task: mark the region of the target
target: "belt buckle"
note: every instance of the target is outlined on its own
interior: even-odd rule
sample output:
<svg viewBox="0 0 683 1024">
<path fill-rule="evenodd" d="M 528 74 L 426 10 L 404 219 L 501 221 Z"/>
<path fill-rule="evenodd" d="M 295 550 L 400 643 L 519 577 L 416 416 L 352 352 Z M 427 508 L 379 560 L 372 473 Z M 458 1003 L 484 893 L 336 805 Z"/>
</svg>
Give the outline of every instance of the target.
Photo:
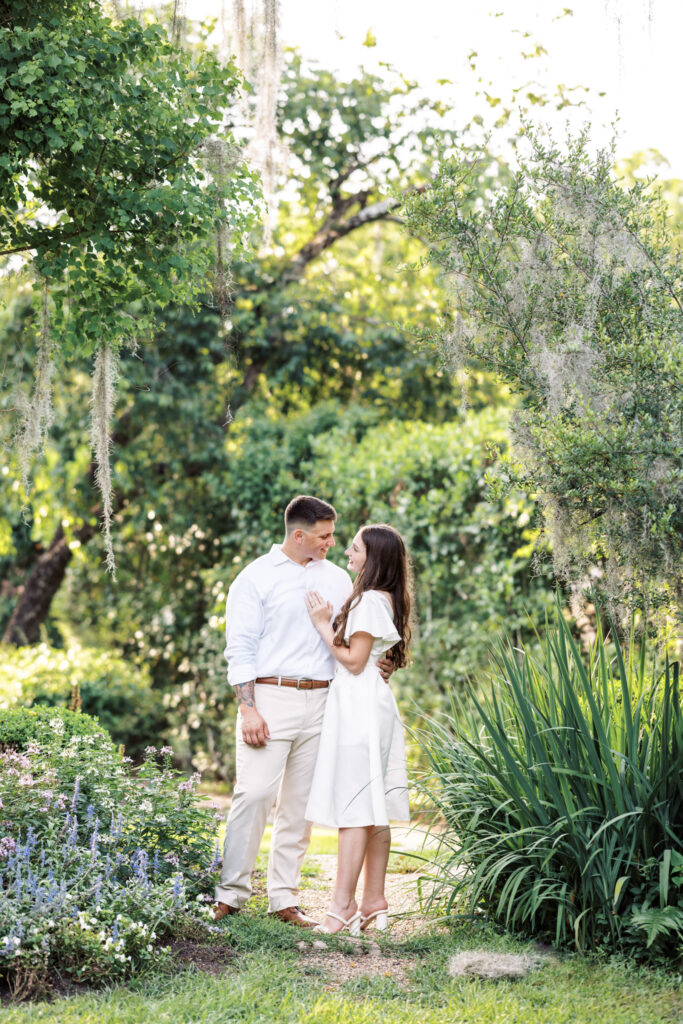
<svg viewBox="0 0 683 1024">
<path fill-rule="evenodd" d="M 312 681 L 312 677 L 297 677 L 297 690 L 301 689 L 300 688 L 301 683 L 307 682 L 311 682 Z"/>
</svg>

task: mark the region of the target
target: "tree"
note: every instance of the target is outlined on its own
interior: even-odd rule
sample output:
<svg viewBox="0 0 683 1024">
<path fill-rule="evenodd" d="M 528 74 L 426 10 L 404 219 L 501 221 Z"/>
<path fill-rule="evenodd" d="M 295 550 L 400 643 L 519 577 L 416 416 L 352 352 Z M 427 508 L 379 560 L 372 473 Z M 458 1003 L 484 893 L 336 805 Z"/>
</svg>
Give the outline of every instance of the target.
<svg viewBox="0 0 683 1024">
<path fill-rule="evenodd" d="M 12 0 L 0 18 L 3 97 L 0 103 L 0 255 L 31 254 L 34 270 L 51 287 L 54 332 L 61 355 L 90 354 L 105 340 L 118 345 L 123 339 L 137 340 L 153 328 L 153 311 L 172 302 L 192 301 L 205 290 L 211 267 L 211 247 L 205 244 L 220 224 L 227 224 L 239 239 L 254 197 L 254 185 L 235 148 L 225 181 L 211 176 L 201 164 L 201 149 L 211 143 L 240 82 L 233 66 L 222 67 L 208 50 L 194 57 L 173 45 L 160 25 L 141 26 L 134 18 L 115 24 L 90 0 L 35 5 Z"/>
<path fill-rule="evenodd" d="M 587 133 L 570 140 L 566 150 L 527 131 L 528 152 L 512 182 L 476 205 L 485 155 L 463 152 L 456 161 L 444 164 L 429 191 L 406 199 L 401 209 L 410 229 L 429 240 L 432 260 L 444 270 L 456 294 L 454 313 L 444 328 L 451 346 L 482 361 L 520 394 L 522 403 L 514 428 L 526 486 L 539 492 L 557 568 L 576 579 L 597 563 L 605 573 L 601 586 L 614 601 L 683 600 L 683 420 L 680 415 L 683 384 L 683 265 L 663 204 L 645 181 L 625 185 L 614 177 L 611 151 L 591 155 Z"/>
<path fill-rule="evenodd" d="M 31 456 L 40 448 L 52 419 L 51 397 L 56 361 L 95 353 L 92 438 L 95 457 L 94 474 L 101 492 L 106 535 L 113 506 L 108 456 L 118 352 L 124 342 L 134 346 L 153 331 L 155 313 L 172 301 L 193 303 L 206 289 L 215 265 L 214 240 L 238 246 L 255 207 L 256 184 L 229 135 L 215 136 L 240 83 L 233 65 L 222 66 L 209 51 L 193 56 L 173 44 L 159 25 L 142 26 L 132 18 L 115 25 L 92 0 L 36 4 L 10 0 L 0 13 L 0 257 L 26 256 L 38 281 L 39 343 L 35 364 L 35 386 L 31 402 L 25 401 L 18 447 L 25 485 Z"/>
</svg>

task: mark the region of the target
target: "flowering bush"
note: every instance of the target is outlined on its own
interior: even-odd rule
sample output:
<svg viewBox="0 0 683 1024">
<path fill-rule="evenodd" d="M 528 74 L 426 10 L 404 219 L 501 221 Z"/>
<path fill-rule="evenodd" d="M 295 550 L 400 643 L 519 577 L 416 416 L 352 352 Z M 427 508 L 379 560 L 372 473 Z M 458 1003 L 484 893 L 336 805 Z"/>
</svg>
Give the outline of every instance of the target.
<svg viewBox="0 0 683 1024">
<path fill-rule="evenodd" d="M 181 914 L 209 915 L 205 891 L 211 887 L 217 863 L 214 812 L 195 803 L 196 775 L 187 781 L 170 768 L 171 748 L 147 748 L 142 766 L 131 773 L 129 759 L 123 757 L 104 733 L 72 737 L 62 745 L 63 721 L 57 717 L 53 720 L 54 738 L 42 744 L 32 740 L 25 750 L 0 753 L 0 972 L 17 996 L 28 994 L 43 983 L 52 969 L 89 983 L 123 977 L 164 953 L 154 943 L 171 933 Z"/>
</svg>

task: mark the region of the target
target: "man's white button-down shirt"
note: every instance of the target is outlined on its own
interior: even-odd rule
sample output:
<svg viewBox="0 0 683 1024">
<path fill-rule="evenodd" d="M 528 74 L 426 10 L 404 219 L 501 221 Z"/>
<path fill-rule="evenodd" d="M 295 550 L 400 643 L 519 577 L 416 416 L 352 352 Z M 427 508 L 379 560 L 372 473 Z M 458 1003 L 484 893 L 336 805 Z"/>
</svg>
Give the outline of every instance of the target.
<svg viewBox="0 0 683 1024">
<path fill-rule="evenodd" d="M 273 545 L 270 552 L 251 563 L 236 577 L 229 590 L 226 605 L 226 643 L 225 654 L 228 664 L 228 682 L 234 686 L 259 677 L 271 676 L 304 677 L 329 680 L 334 675 L 335 660 L 311 621 L 305 605 L 305 592 L 316 589 L 333 607 L 335 616 L 352 591 L 352 583 L 346 571 L 325 560 L 313 560 L 301 566 L 283 554 L 279 545 Z"/>
</svg>

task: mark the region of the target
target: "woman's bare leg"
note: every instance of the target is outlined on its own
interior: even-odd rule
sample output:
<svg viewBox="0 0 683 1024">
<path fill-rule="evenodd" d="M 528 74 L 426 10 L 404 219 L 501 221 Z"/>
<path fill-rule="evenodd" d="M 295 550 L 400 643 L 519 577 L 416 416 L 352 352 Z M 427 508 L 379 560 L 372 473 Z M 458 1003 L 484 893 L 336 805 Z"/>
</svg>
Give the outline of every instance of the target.
<svg viewBox="0 0 683 1024">
<path fill-rule="evenodd" d="M 389 825 L 370 828 L 364 860 L 363 894 L 360 907 L 362 915 L 366 916 L 377 910 L 387 909 L 387 903 L 384 891 L 387 867 L 391 844 L 391 831 Z"/>
<path fill-rule="evenodd" d="M 359 877 L 364 860 L 372 827 L 339 828 L 337 874 L 334 893 L 330 909 L 345 920 L 349 920 L 358 910 L 355 895 Z M 324 927 L 331 932 L 339 931 L 342 926 L 335 918 L 326 917 Z"/>
</svg>

